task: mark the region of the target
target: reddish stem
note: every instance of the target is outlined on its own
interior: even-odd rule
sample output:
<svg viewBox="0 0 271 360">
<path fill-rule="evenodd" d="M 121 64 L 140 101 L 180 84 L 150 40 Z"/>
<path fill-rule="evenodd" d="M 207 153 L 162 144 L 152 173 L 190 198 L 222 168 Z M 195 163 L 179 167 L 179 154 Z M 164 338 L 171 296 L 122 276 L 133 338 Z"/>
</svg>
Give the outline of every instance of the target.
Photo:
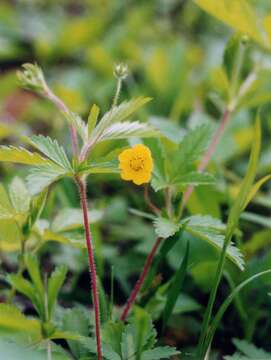
<svg viewBox="0 0 271 360">
<path fill-rule="evenodd" d="M 230 120 L 231 116 L 231 112 L 227 107 L 222 116 L 219 126 L 216 131 L 213 137 L 209 147 L 202 160 L 198 168 L 198 172 L 203 172 L 206 168 L 209 163 L 224 132 L 225 128 Z M 187 203 L 189 198 L 192 193 L 194 188 L 193 186 L 189 186 L 186 192 L 185 192 L 182 204 L 182 209 L 184 208 Z"/>
<path fill-rule="evenodd" d="M 142 272 L 129 298 L 121 315 L 120 319 L 121 321 L 125 321 L 128 315 L 131 308 L 134 303 L 139 292 L 144 282 L 153 260 L 155 254 L 162 240 L 162 238 L 157 238 L 157 239 L 152 249 L 147 258 Z"/>
<path fill-rule="evenodd" d="M 101 334 L 100 327 L 100 309 L 98 291 L 97 282 L 96 265 L 95 267 L 94 253 L 91 234 L 89 226 L 88 210 L 87 205 L 86 184 L 84 180 L 76 176 L 76 181 L 78 185 L 80 194 L 81 201 L 81 205 L 83 213 L 84 225 L 86 241 L 88 253 L 89 268 L 92 287 L 93 299 L 95 316 L 95 320 L 96 340 L 97 348 L 98 360 L 102 360 Z"/>
</svg>

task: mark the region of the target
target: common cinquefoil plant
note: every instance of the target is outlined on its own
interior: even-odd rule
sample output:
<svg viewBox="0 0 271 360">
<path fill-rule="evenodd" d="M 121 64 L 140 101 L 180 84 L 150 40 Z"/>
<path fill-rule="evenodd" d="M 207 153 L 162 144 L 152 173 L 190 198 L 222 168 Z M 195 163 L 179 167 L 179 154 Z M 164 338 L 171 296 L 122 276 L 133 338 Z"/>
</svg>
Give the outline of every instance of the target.
<svg viewBox="0 0 271 360">
<path fill-rule="evenodd" d="M 42 350 L 46 349 L 48 360 L 53 359 L 58 350 L 53 340 L 65 339 L 74 359 L 149 360 L 168 358 L 180 354 L 174 347 L 157 345 L 157 334 L 151 318 L 161 318 L 161 334 L 165 331 L 172 315 L 187 274 L 191 252 L 189 234 L 207 243 L 216 251 L 218 261 L 208 303 L 204 313 L 202 327 L 194 357 L 198 359 L 207 359 L 210 351 L 213 337 L 225 311 L 243 288 L 254 280 L 270 274 L 271 270 L 262 271 L 240 283 L 223 302 L 213 317 L 213 312 L 218 288 L 224 272 L 226 261 L 232 264 L 236 271 L 244 271 L 245 262 L 240 250 L 232 240 L 238 233 L 238 224 L 241 214 L 261 186 L 271 176 L 267 176 L 254 183 L 261 146 L 261 129 L 260 112 L 256 117 L 254 128 L 254 139 L 247 171 L 227 218 L 227 224 L 209 215 L 187 215 L 186 206 L 195 187 L 211 185 L 216 182 L 215 174 L 205 171 L 225 130 L 250 88 L 250 73 L 243 75 L 242 71 L 248 42 L 247 37 L 235 36 L 229 42 L 224 55 L 224 65 L 229 87 L 227 92 L 222 95 L 223 104 L 221 120 L 216 129 L 206 121 L 202 121 L 188 129 L 173 140 L 151 123 L 130 120 L 134 113 L 151 99 L 140 97 L 118 104 L 121 88 L 128 71 L 125 65 L 117 65 L 114 72 L 117 82 L 117 87 L 111 108 L 102 117 L 97 105 L 92 106 L 86 122 L 70 110 L 50 89 L 41 70 L 37 65 L 25 64 L 18 74 L 21 85 L 53 102 L 63 115 L 70 130 L 72 156 L 54 139 L 40 135 L 24 138 L 26 147 L 0 146 L 0 161 L 29 165 L 29 174 L 24 182 L 16 176 L 7 187 L 0 187 L 0 216 L 16 228 L 12 244 L 19 252 L 19 264 L 17 274 L 11 274 L 5 278 L 11 287 L 7 297 L 9 304 L 1 304 L 0 311 L 11 332 L 10 317 L 16 324 L 16 330 L 22 336 L 23 329 L 27 327 L 27 340 L 31 345 L 38 344 Z M 131 213 L 152 222 L 156 238 L 147 257 L 142 271 L 123 308 L 114 310 L 112 295 L 109 303 L 96 271 L 95 254 L 90 223 L 102 221 L 102 214 L 88 210 L 87 179 L 97 174 L 105 174 L 116 173 L 123 180 L 143 188 L 145 202 L 151 212 L 131 208 Z M 80 248 L 87 247 L 94 318 L 86 316 L 84 308 L 76 307 L 66 311 L 57 308 L 57 298 L 69 268 L 65 266 L 58 267 L 49 275 L 43 277 L 36 254 L 47 241 L 54 241 Z M 77 186 L 81 202 L 81 209 L 63 209 L 52 219 L 46 221 L 40 217 L 46 204 L 48 188 L 61 178 L 71 178 Z M 162 284 L 154 285 L 159 266 L 178 242 L 183 244 L 182 258 L 173 276 Z M 101 158 L 96 157 L 94 149 L 102 142 L 132 138 L 131 145 L 115 150 Z M 39 318 L 34 320 L 25 316 L 11 304 L 14 300 L 15 290 L 31 302 Z M 137 300 L 142 300 L 144 307 L 135 306 Z M 158 195 L 153 202 L 154 192 Z M 85 245 L 81 242 L 84 234 Z"/>
</svg>

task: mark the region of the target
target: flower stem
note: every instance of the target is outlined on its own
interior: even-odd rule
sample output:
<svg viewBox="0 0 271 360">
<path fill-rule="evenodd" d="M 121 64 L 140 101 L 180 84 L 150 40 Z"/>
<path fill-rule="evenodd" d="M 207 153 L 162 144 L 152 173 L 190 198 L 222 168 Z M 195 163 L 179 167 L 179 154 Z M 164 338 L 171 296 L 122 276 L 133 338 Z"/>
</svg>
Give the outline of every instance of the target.
<svg viewBox="0 0 271 360">
<path fill-rule="evenodd" d="M 83 213 L 84 225 L 86 241 L 88 253 L 89 268 L 92 287 L 93 300 L 95 316 L 95 325 L 96 339 L 98 360 L 102 360 L 101 334 L 100 327 L 100 309 L 98 293 L 97 278 L 95 262 L 94 257 L 94 253 L 91 234 L 89 226 L 88 210 L 87 205 L 86 185 L 85 180 L 79 177 L 76 177 L 76 182 L 78 186 L 81 200 L 81 205 Z"/>
<path fill-rule="evenodd" d="M 125 306 L 120 318 L 121 321 L 125 321 L 128 315 L 131 308 L 135 301 L 138 294 L 141 289 L 149 270 L 153 260 L 155 254 L 162 240 L 163 239 L 158 237 L 156 240 L 155 244 L 153 245 L 152 249 L 147 258 L 142 272 L 130 296 Z"/>
</svg>

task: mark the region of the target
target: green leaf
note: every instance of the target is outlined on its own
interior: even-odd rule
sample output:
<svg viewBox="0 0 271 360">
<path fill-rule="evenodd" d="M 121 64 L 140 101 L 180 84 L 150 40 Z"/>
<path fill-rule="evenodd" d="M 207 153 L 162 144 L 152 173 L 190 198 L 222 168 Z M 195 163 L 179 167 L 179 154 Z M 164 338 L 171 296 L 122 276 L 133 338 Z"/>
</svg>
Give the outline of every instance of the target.
<svg viewBox="0 0 271 360">
<path fill-rule="evenodd" d="M 195 161 L 199 160 L 207 148 L 212 134 L 211 128 L 208 124 L 204 124 L 196 127 L 188 132 L 179 145 L 178 150 L 173 153 L 174 154 L 169 154 L 169 159 L 172 163 L 172 170 L 171 178 L 174 178 L 189 171 L 193 170 L 194 165 Z"/>
<path fill-rule="evenodd" d="M 137 121 L 131 122 L 126 122 L 121 122 L 115 123 L 107 128 L 105 130 L 99 139 L 99 141 L 110 140 L 122 139 L 126 139 L 132 137 L 142 137 L 140 138 L 158 136 L 159 132 L 153 128 L 153 127 L 146 123 L 141 123 Z"/>
<path fill-rule="evenodd" d="M 52 229 L 54 232 L 58 232 L 67 231 L 83 227 L 83 217 L 82 210 L 78 208 L 64 208 L 59 212 L 55 218 L 52 223 Z M 99 210 L 93 209 L 88 211 L 90 225 L 98 222 L 102 219 L 103 215 L 103 211 L 101 210 Z"/>
<path fill-rule="evenodd" d="M 4 339 L 0 339 L 1 356 L 7 360 L 47 360 L 47 349 L 34 349 L 28 345 L 15 343 L 14 341 Z M 52 350 L 52 356 L 54 360 L 71 360 L 71 357 L 67 355 L 68 354 L 64 352 Z"/>
<path fill-rule="evenodd" d="M 124 330 L 124 326 L 123 322 L 111 322 L 111 321 L 106 323 L 102 330 L 102 338 L 105 343 L 111 346 L 114 351 L 120 355 L 121 355 L 121 346 L 122 334 Z"/>
<path fill-rule="evenodd" d="M 68 171 L 72 171 L 72 167 L 64 150 L 63 147 L 58 144 L 57 140 L 54 140 L 49 137 L 45 137 L 41 135 L 36 135 L 38 136 L 32 136 L 31 139 L 31 144 L 59 166 L 63 168 Z"/>
<path fill-rule="evenodd" d="M 197 215 L 186 218 L 180 223 L 185 225 L 185 230 L 195 236 L 207 242 L 211 245 L 218 249 L 220 252 L 223 247 L 223 244 L 225 236 L 226 227 L 219 219 L 215 219 L 210 216 L 203 216 Z M 242 270 L 244 269 L 244 262 L 243 257 L 239 249 L 231 243 L 227 250 L 227 257 L 233 262 Z"/>
<path fill-rule="evenodd" d="M 125 120 L 138 110 L 141 107 L 151 100 L 151 98 L 141 96 L 139 97 L 131 100 L 127 102 L 124 102 L 110 110 L 103 116 L 95 130 L 95 134 L 101 133 L 102 132 L 111 125 L 117 122 L 121 122 Z"/>
<path fill-rule="evenodd" d="M 107 360 L 121 360 L 120 356 L 108 345 L 104 343 L 102 343 L 102 348 L 103 358 Z M 87 349 L 91 352 L 91 353 L 96 354 L 96 340 L 92 338 L 82 338 L 81 340 L 80 338 L 80 343 Z"/>
<path fill-rule="evenodd" d="M 239 351 L 250 359 L 256 359 L 267 360 L 271 360 L 271 353 L 267 353 L 267 352 L 260 348 L 258 348 L 254 345 L 250 343 L 245 340 L 233 339 L 233 342 L 236 347 Z"/>
<path fill-rule="evenodd" d="M 185 174 L 177 176 L 172 182 L 171 180 L 172 185 L 183 186 L 193 185 L 193 186 L 214 184 L 216 179 L 213 175 L 205 172 L 200 172 L 192 171 Z"/>
<path fill-rule="evenodd" d="M 2 251 L 10 252 L 19 250 L 21 247 L 21 229 L 19 228 L 17 220 L 13 219 L 3 218 L 5 219 L 0 219 L 0 246 Z"/>
<path fill-rule="evenodd" d="M 112 161 L 100 162 L 92 162 L 83 168 L 82 171 L 83 174 L 107 174 L 111 173 L 116 174 L 120 172 L 118 165 L 118 161 L 116 160 Z"/>
<path fill-rule="evenodd" d="M 167 299 L 164 310 L 163 315 L 163 329 L 165 329 L 169 319 L 172 313 L 180 292 L 183 285 L 184 279 L 186 274 L 189 254 L 189 242 L 187 242 L 185 253 L 180 265 L 180 266 L 170 283 L 170 286 L 167 295 Z"/>
<path fill-rule="evenodd" d="M 55 165 L 51 164 L 47 165 L 45 165 L 37 167 L 31 168 L 29 175 L 28 175 L 26 180 L 27 184 L 27 187 L 31 195 L 36 195 L 42 192 L 43 191 L 54 182 L 58 180 L 66 175 L 68 176 L 69 174 L 65 169 Z"/>
<path fill-rule="evenodd" d="M 43 158 L 42 156 L 37 153 L 33 153 L 21 147 L 18 148 L 13 146 L 0 146 L 0 161 L 5 162 L 17 163 L 21 164 L 34 165 L 41 165 L 48 164 L 50 163 L 48 159 Z"/>
<path fill-rule="evenodd" d="M 4 331 L 4 333 L 8 333 L 12 334 L 17 333 L 21 333 L 30 336 L 33 341 L 41 340 L 41 325 L 39 321 L 34 319 L 30 319 L 25 316 L 21 313 L 19 309 L 12 305 L 4 304 L 0 304 L 0 332 Z M 2 352 L 2 347 L 1 350 Z"/>
<path fill-rule="evenodd" d="M 48 309 L 49 319 L 51 319 L 53 314 L 54 308 L 57 300 L 58 294 L 65 280 L 66 276 L 68 270 L 66 266 L 62 265 L 62 266 L 57 267 L 51 275 L 48 281 Z"/>
<path fill-rule="evenodd" d="M 180 353 L 180 352 L 174 348 L 172 347 L 167 346 L 163 347 L 158 347 L 152 350 L 148 350 L 142 353 L 141 360 L 151 360 L 168 359 L 172 356 L 181 354 Z"/>
<path fill-rule="evenodd" d="M 153 221 L 155 231 L 158 237 L 165 238 L 165 239 L 173 235 L 179 230 L 180 226 L 180 225 L 175 223 L 171 220 L 166 218 L 158 217 Z"/>
<path fill-rule="evenodd" d="M 87 337 L 89 334 L 89 313 L 84 310 L 83 308 L 79 307 L 75 307 L 65 311 L 63 319 L 62 318 L 63 324 L 63 329 L 66 331 L 71 331 L 75 332 L 81 336 Z M 78 358 L 85 356 L 87 356 L 87 350 L 82 347 L 78 341 L 68 340 L 69 347 L 70 347 L 73 354 Z"/>
<path fill-rule="evenodd" d="M 270 47 L 270 42 L 267 35 L 263 25 L 262 26 L 259 18 L 258 18 L 256 9 L 251 6 L 248 1 L 244 0 L 219 0 L 221 1 L 213 0 L 194 0 L 195 3 L 210 14 L 214 16 L 223 22 L 232 27 L 237 31 L 247 35 L 253 39 L 261 45 L 265 47 Z"/>
<path fill-rule="evenodd" d="M 136 352 L 135 337 L 135 329 L 133 325 L 132 324 L 128 324 L 125 328 L 122 334 L 121 345 L 121 351 L 122 359 L 134 359 L 135 357 Z"/>
<path fill-rule="evenodd" d="M 100 111 L 100 109 L 96 104 L 92 104 L 94 105 L 92 106 L 88 117 L 88 136 L 90 136 L 96 125 Z"/>
<path fill-rule="evenodd" d="M 44 318 L 45 316 L 44 302 L 37 293 L 33 285 L 29 281 L 25 279 L 21 276 L 17 274 L 9 274 L 7 278 L 8 282 L 18 291 L 24 295 L 28 298 L 29 298 L 33 305 L 36 309 L 40 316 L 40 317 Z"/>
<path fill-rule="evenodd" d="M 43 300 L 45 295 L 45 291 L 42 280 L 38 262 L 37 257 L 29 253 L 25 255 L 24 260 L 26 266 L 31 279 L 39 296 L 41 303 Z"/>
<path fill-rule="evenodd" d="M 29 223 L 30 229 L 31 229 L 39 218 L 40 217 L 45 205 L 47 198 L 47 191 L 44 191 L 32 198 L 30 205 Z"/>
<path fill-rule="evenodd" d="M 150 315 L 149 313 L 141 308 L 137 307 L 135 307 L 134 312 L 133 325 L 134 323 L 136 334 L 135 338 L 136 346 L 136 350 L 137 358 L 139 359 L 141 358 L 141 354 L 145 349 L 145 347 L 148 343 L 149 338 L 152 337 L 153 333 L 152 334 L 153 327 Z"/>
<path fill-rule="evenodd" d="M 6 191 L 3 185 L 1 183 L 0 186 L 0 219 L 11 219 L 15 216 L 15 212 L 13 207 L 10 202 L 10 200 Z"/>
<path fill-rule="evenodd" d="M 42 234 L 42 239 L 45 241 L 55 241 L 60 243 L 63 244 L 71 246 L 75 248 L 84 249 L 86 248 L 85 236 L 79 233 L 78 235 L 76 232 L 71 232 L 56 233 L 50 230 L 45 230 Z"/>
<path fill-rule="evenodd" d="M 30 195 L 26 187 L 24 182 L 18 177 L 15 177 L 12 181 L 9 186 L 9 194 L 12 204 L 15 209 L 17 213 L 23 214 L 28 212 L 30 206 L 30 202 L 31 200 Z"/>
<path fill-rule="evenodd" d="M 110 110 L 104 115 L 94 130 L 88 144 L 89 147 L 93 145 L 98 141 L 99 141 L 105 130 L 110 126 L 118 122 L 118 123 L 122 122 L 132 115 L 136 111 L 150 100 L 150 98 L 139 97 L 134 99 L 133 99 L 128 102 L 124 102 Z"/>
</svg>

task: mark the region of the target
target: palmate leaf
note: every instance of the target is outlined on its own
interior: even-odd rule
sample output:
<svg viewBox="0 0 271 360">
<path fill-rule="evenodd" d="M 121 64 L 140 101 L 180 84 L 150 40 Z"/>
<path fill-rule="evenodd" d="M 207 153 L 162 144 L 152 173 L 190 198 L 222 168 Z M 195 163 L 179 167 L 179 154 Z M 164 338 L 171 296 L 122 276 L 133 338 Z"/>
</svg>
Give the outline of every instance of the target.
<svg viewBox="0 0 271 360">
<path fill-rule="evenodd" d="M 216 248 L 220 251 L 222 249 L 225 236 L 224 234 L 226 229 L 225 225 L 218 219 L 215 219 L 210 216 L 205 216 L 195 215 L 182 220 L 181 224 L 185 224 L 185 230 L 195 236 L 207 242 Z M 239 249 L 231 243 L 227 250 L 227 257 L 233 262 L 242 270 L 244 269 L 244 262 L 243 257 Z"/>
<path fill-rule="evenodd" d="M 65 169 L 56 165 L 50 163 L 50 164 L 42 166 L 31 168 L 30 173 L 27 177 L 26 182 L 27 180 L 27 186 L 29 191 L 31 195 L 37 195 L 54 182 L 66 175 L 68 176 L 70 173 Z"/>
<path fill-rule="evenodd" d="M 119 122 L 112 125 L 107 128 L 106 129 L 103 133 L 100 139 L 100 141 L 106 140 L 123 139 L 133 137 L 151 137 L 156 136 L 160 133 L 159 132 L 153 128 L 153 127 L 146 123 L 141 123 L 137 121 L 133 121 L 135 122 Z"/>
<path fill-rule="evenodd" d="M 36 136 L 32 136 L 31 139 L 31 144 L 37 149 L 58 165 L 64 169 L 72 171 L 72 167 L 64 150 L 62 146 L 60 146 L 56 140 L 54 140 L 47 136 L 47 137 L 41 136 L 43 135 L 40 135 Z"/>
<path fill-rule="evenodd" d="M 41 165 L 48 164 L 49 160 L 43 157 L 37 153 L 33 153 L 21 147 L 7 146 L 0 146 L 0 161 L 5 162 L 17 163 L 21 164 L 32 165 Z"/>
</svg>

